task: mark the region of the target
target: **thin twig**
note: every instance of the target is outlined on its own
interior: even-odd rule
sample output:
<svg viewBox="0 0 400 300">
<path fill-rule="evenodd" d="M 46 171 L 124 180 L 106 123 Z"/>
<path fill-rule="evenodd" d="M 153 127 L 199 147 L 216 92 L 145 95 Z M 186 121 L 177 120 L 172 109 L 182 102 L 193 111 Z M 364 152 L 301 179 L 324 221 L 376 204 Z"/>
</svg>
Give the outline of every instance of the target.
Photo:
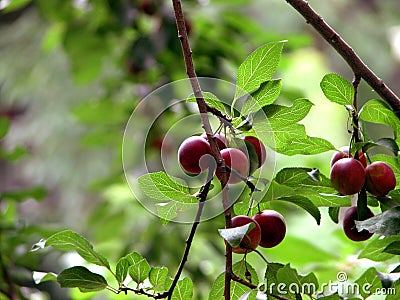
<svg viewBox="0 0 400 300">
<path fill-rule="evenodd" d="M 347 63 L 353 71 L 353 73 L 365 80 L 391 107 L 394 111 L 396 115 L 400 118 L 400 98 L 385 84 L 383 80 L 376 76 L 376 75 L 361 59 L 345 40 L 316 13 L 305 0 L 285 0 L 302 15 L 308 23 L 314 27 L 317 31 L 337 52 Z"/>
<path fill-rule="evenodd" d="M 196 230 L 199 224 L 206 199 L 209 192 L 210 187 L 213 175 L 215 171 L 215 168 L 211 168 L 208 170 L 207 181 L 204 186 L 201 190 L 198 196 L 199 200 L 199 204 L 196 216 L 190 232 L 188 237 L 186 241 L 186 246 L 177 271 L 173 280 L 171 286 L 168 291 L 168 299 L 171 299 L 174 290 L 186 263 Z"/>
</svg>

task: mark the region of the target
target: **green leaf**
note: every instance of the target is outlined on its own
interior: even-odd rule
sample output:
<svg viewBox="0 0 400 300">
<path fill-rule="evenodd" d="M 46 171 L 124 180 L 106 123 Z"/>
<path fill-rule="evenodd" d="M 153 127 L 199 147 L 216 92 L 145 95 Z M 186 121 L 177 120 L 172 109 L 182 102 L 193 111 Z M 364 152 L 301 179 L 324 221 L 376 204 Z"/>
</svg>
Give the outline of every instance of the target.
<svg viewBox="0 0 400 300">
<path fill-rule="evenodd" d="M 225 113 L 225 106 L 217 96 L 210 92 L 202 92 L 204 100 L 209 106 L 218 110 L 223 113 Z M 196 102 L 196 98 L 195 98 L 194 94 L 193 94 L 189 96 L 189 98 L 185 101 L 190 102 Z"/>
<path fill-rule="evenodd" d="M 84 238 L 80 235 L 70 230 L 66 230 L 57 233 L 49 237 L 46 242 L 45 246 L 51 246 L 59 250 L 67 251 L 74 250 L 83 258 L 87 261 L 94 264 L 106 267 L 107 269 L 111 269 L 109 263 L 105 257 L 98 253 L 94 250 L 92 245 Z"/>
<path fill-rule="evenodd" d="M 0 117 L 0 141 L 8 132 L 10 124 L 8 119 L 6 118 Z"/>
<path fill-rule="evenodd" d="M 15 201 L 20 202 L 24 201 L 28 199 L 34 199 L 38 201 L 42 200 L 47 194 L 47 190 L 42 187 L 35 187 L 28 189 L 24 190 L 6 191 L 0 193 L 0 199 L 6 199 Z"/>
<path fill-rule="evenodd" d="M 400 121 L 391 109 L 387 105 L 387 104 L 380 100 L 371 100 L 364 104 L 360 112 L 359 116 L 361 120 L 369 122 L 387 125 L 393 129 L 395 136 L 398 136 L 400 133 Z"/>
<path fill-rule="evenodd" d="M 118 282 L 119 283 L 121 284 L 125 280 L 128 273 L 129 266 L 129 262 L 126 257 L 121 257 L 123 258 L 120 258 L 116 266 L 116 278 Z"/>
<path fill-rule="evenodd" d="M 107 287 L 107 283 L 104 277 L 98 274 L 94 273 L 90 271 L 86 268 L 81 266 L 77 266 L 64 270 L 57 276 L 57 280 L 61 287 L 66 288 L 78 288 L 82 292 L 91 292 L 103 290 Z"/>
<path fill-rule="evenodd" d="M 395 140 L 390 138 L 382 138 L 374 142 L 378 145 L 384 147 L 388 149 L 396 156 L 398 156 L 399 148 L 399 147 Z"/>
<path fill-rule="evenodd" d="M 353 106 L 354 96 L 354 89 L 351 83 L 339 75 L 334 73 L 332 73 L 324 76 L 320 84 L 320 86 L 326 98 L 332 102 L 342 105 L 348 105 Z"/>
<path fill-rule="evenodd" d="M 49 273 L 43 272 L 39 272 L 35 271 L 32 273 L 32 277 L 36 285 L 47 281 L 52 281 L 57 282 L 57 274 L 50 272 Z"/>
<path fill-rule="evenodd" d="M 331 219 L 334 223 L 338 224 L 339 222 L 338 215 L 339 217 L 339 212 L 340 208 L 338 207 L 329 207 L 329 208 L 328 212 Z"/>
<path fill-rule="evenodd" d="M 397 242 L 394 242 L 388 245 L 383 251 L 384 252 L 397 255 L 400 255 L 400 241 L 395 241 Z"/>
<path fill-rule="evenodd" d="M 233 272 L 238 276 L 246 280 L 246 269 L 249 273 L 252 284 L 258 285 L 259 281 L 257 273 L 254 268 L 243 260 L 242 260 L 232 265 Z M 209 294 L 209 300 L 221 300 L 225 299 L 223 295 L 224 291 L 224 285 L 225 271 L 217 277 L 212 286 L 211 290 Z M 251 289 L 239 283 L 232 281 L 231 286 L 230 292 L 232 300 L 237 300 Z M 255 299 L 255 293 L 246 299 Z"/>
<path fill-rule="evenodd" d="M 9 1 L 5 8 L 3 10 L 4 13 L 9 13 L 17 10 L 20 9 L 29 4 L 32 0 L 13 0 Z M 4 2 L 7 3 L 7 1 Z"/>
<path fill-rule="evenodd" d="M 152 267 L 150 271 L 149 276 L 149 280 L 152 285 L 155 292 L 159 292 L 164 290 L 165 288 L 165 284 L 168 274 L 168 269 L 165 267 Z"/>
<path fill-rule="evenodd" d="M 314 217 L 314 218 L 319 226 L 320 225 L 321 217 L 320 211 L 319 210 L 310 200 L 305 197 L 301 196 L 292 196 L 288 197 L 283 197 L 278 199 L 280 200 L 290 202 L 299 206 L 305 210 Z"/>
<path fill-rule="evenodd" d="M 129 265 L 128 272 L 133 281 L 134 281 L 139 284 L 149 277 L 149 273 L 151 268 L 149 264 L 146 259 L 142 257 L 139 253 L 135 252 L 131 253 L 124 257 L 127 259 Z"/>
<path fill-rule="evenodd" d="M 291 106 L 285 106 L 273 104 L 264 107 L 263 110 L 267 118 L 271 125 L 271 127 L 276 129 L 280 127 L 284 127 L 298 122 L 302 120 L 306 117 L 313 105 L 313 103 L 307 99 L 296 99 Z"/>
<path fill-rule="evenodd" d="M 173 200 L 178 202 L 189 203 L 197 203 L 198 199 L 194 196 L 189 193 L 189 188 L 183 180 L 173 177 L 169 176 L 164 172 L 157 172 L 143 175 L 138 179 L 139 185 L 142 190 L 145 194 L 151 198 L 161 200 Z"/>
<path fill-rule="evenodd" d="M 280 153 L 287 155 L 293 155 L 297 154 L 310 155 L 319 153 L 335 149 L 335 147 L 328 141 L 321 138 L 311 137 L 306 134 L 305 126 L 297 123 L 303 119 L 309 112 L 313 105 L 308 99 L 298 99 L 290 106 L 285 106 L 272 104 L 263 107 L 263 114 L 256 114 L 254 118 L 254 129 L 260 136 L 273 136 L 272 141 L 266 141 L 268 146 Z M 268 120 L 269 124 L 265 123 L 265 116 Z"/>
<path fill-rule="evenodd" d="M 245 235 L 255 227 L 255 224 L 252 222 L 245 225 L 237 227 L 231 228 L 222 229 L 218 229 L 218 231 L 221 237 L 226 241 L 233 247 L 238 247 L 245 236 Z"/>
<path fill-rule="evenodd" d="M 156 206 L 158 215 L 161 220 L 162 224 L 165 225 L 171 220 L 175 218 L 178 214 L 178 212 L 182 212 L 186 210 L 187 208 L 192 207 L 192 204 L 187 204 L 179 202 L 173 201 L 169 201 L 171 202 L 161 203 L 157 203 Z"/>
<path fill-rule="evenodd" d="M 366 258 L 370 259 L 374 261 L 384 261 L 394 257 L 394 255 L 389 253 L 384 252 L 387 246 L 394 242 L 399 241 L 400 241 L 400 236 L 391 236 L 389 237 L 379 238 L 377 237 L 367 244 L 367 245 L 362 251 L 359 255 L 359 258 Z"/>
<path fill-rule="evenodd" d="M 266 197 L 264 197 L 263 201 L 277 200 L 288 197 L 291 199 L 294 197 L 302 197 L 308 199 L 315 207 L 331 207 L 350 206 L 350 197 L 334 194 L 336 192 L 332 187 L 329 179 L 318 171 L 318 169 L 302 168 L 284 168 L 279 171 L 270 186 L 271 191 L 267 192 Z M 302 205 L 305 205 L 306 210 L 310 212 L 314 217 L 318 217 L 316 210 L 307 201 L 303 201 Z"/>
<path fill-rule="evenodd" d="M 289 156 L 298 154 L 305 155 L 313 155 L 325 152 L 330 150 L 334 150 L 335 148 L 330 142 L 322 138 L 306 136 L 305 138 L 295 138 L 287 145 L 282 149 L 278 149 L 278 152 L 282 153 Z"/>
<path fill-rule="evenodd" d="M 280 41 L 282 42 L 270 43 L 260 47 L 250 54 L 240 66 L 239 66 L 236 85 L 235 100 L 243 96 L 247 93 L 252 93 L 258 89 L 262 83 L 271 80 L 278 66 L 283 46 L 285 41 Z"/>
<path fill-rule="evenodd" d="M 193 298 L 193 283 L 190 278 L 186 277 L 178 281 L 172 295 L 171 300 L 189 300 Z M 168 286 L 170 286 L 172 282 L 172 279 L 168 278 L 167 281 L 169 282 Z"/>
<path fill-rule="evenodd" d="M 386 236 L 391 236 L 400 234 L 400 206 L 398 206 L 379 214 L 364 221 L 355 221 L 357 229 L 360 231 L 364 229 L 374 233 L 377 233 Z"/>
<path fill-rule="evenodd" d="M 277 281 L 285 285 L 282 290 L 286 293 L 283 294 L 291 295 L 300 294 L 313 295 L 317 291 L 319 286 L 318 281 L 316 277 L 313 273 L 308 274 L 304 276 L 298 274 L 296 270 L 290 267 L 290 263 L 281 268 L 277 272 Z M 276 294 L 280 294 L 278 290 Z"/>
<path fill-rule="evenodd" d="M 282 85 L 282 80 L 281 79 L 277 80 L 271 80 L 261 84 L 260 88 L 249 97 L 246 99 L 240 113 L 244 116 L 250 113 L 255 113 L 263 107 L 272 103 L 277 99 L 281 91 Z"/>
<path fill-rule="evenodd" d="M 264 283 L 268 283 L 267 284 L 262 286 L 262 292 L 269 294 L 273 293 L 273 285 L 277 284 L 277 274 L 278 270 L 284 267 L 284 265 L 279 263 L 269 263 L 267 266 L 264 277 Z"/>
<path fill-rule="evenodd" d="M 328 193 L 335 192 L 331 185 L 330 181 L 327 177 L 320 173 L 317 180 L 313 174 L 316 169 L 306 168 L 299 168 L 291 167 L 282 169 L 278 172 L 275 178 L 277 183 L 291 187 L 297 190 L 306 190 L 312 192 Z"/>
<path fill-rule="evenodd" d="M 377 290 L 382 288 L 382 284 L 380 279 L 377 273 L 376 269 L 371 267 L 362 274 L 355 282 L 358 285 L 359 289 L 360 295 L 365 299 L 377 291 Z"/>
<path fill-rule="evenodd" d="M 295 190 L 291 187 L 284 185 L 282 185 L 273 180 L 270 185 L 266 194 L 264 198 L 264 201 L 270 201 L 284 197 L 292 196 L 296 195 L 296 194 Z"/>
</svg>

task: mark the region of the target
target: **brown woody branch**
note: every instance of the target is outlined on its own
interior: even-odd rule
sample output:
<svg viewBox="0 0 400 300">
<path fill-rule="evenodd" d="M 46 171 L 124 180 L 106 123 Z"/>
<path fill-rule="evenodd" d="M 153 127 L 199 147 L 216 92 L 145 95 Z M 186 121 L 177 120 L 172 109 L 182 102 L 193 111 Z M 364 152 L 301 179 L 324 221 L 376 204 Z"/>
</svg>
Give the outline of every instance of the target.
<svg viewBox="0 0 400 300">
<path fill-rule="evenodd" d="M 400 98 L 385 84 L 383 80 L 376 76 L 374 72 L 366 65 L 351 47 L 336 31 L 325 22 L 323 18 L 316 13 L 305 0 L 285 0 L 305 18 L 306 22 L 313 26 L 317 31 L 337 52 L 345 60 L 352 70 L 355 75 L 359 76 L 367 82 L 390 106 L 398 117 L 400 117 Z"/>
</svg>

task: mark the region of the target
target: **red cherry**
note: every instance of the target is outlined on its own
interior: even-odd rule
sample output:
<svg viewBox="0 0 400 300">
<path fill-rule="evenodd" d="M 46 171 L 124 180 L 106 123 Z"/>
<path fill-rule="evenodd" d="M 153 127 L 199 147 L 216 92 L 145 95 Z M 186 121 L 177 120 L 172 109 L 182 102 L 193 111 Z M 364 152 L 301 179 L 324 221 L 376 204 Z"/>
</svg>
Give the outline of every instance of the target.
<svg viewBox="0 0 400 300">
<path fill-rule="evenodd" d="M 251 136 L 246 136 L 244 139 L 250 143 L 254 148 L 255 151 L 257 155 L 258 161 L 258 168 L 262 166 L 265 162 L 266 158 L 266 150 L 264 145 L 257 137 Z"/>
<path fill-rule="evenodd" d="M 245 154 L 241 150 L 234 148 L 226 148 L 221 151 L 221 155 L 224 160 L 226 165 L 232 169 L 230 170 L 234 170 L 243 177 L 246 177 L 248 174 L 249 163 L 247 158 Z M 238 176 L 233 172 L 227 172 L 228 179 L 228 183 L 233 184 L 243 180 Z M 222 173 L 217 171 L 216 174 L 218 179 L 222 180 Z"/>
<path fill-rule="evenodd" d="M 347 195 L 351 195 L 359 192 L 363 186 L 365 181 L 365 170 L 363 166 L 359 161 L 352 158 L 342 158 L 335 163 L 332 167 L 330 174 L 330 179 L 333 186 L 336 190 L 342 194 Z"/>
<path fill-rule="evenodd" d="M 202 156 L 209 154 L 211 155 L 211 151 L 209 143 L 203 138 L 199 136 L 192 136 L 183 141 L 178 150 L 178 158 L 179 162 L 186 172 L 193 174 L 199 174 L 203 171 L 200 165 L 200 160 Z"/>
<path fill-rule="evenodd" d="M 396 185 L 396 178 L 394 173 L 391 167 L 387 164 L 379 161 L 380 162 L 375 162 L 370 165 L 366 168 L 366 179 L 365 184 L 367 191 L 376 196 L 384 196 L 388 194 L 391 190 L 395 189 Z"/>
<path fill-rule="evenodd" d="M 337 161 L 343 158 L 349 157 L 349 146 L 344 146 L 338 149 L 342 152 L 335 152 L 331 160 L 331 167 Z M 367 167 L 367 162 L 365 154 L 361 151 L 358 151 L 358 158 L 364 167 Z M 345 153 L 342 153 L 343 152 Z"/>
<path fill-rule="evenodd" d="M 356 227 L 355 222 L 358 218 L 357 208 L 358 207 L 354 206 L 348 209 L 345 214 L 343 221 L 343 229 L 345 234 L 350 240 L 357 241 L 364 241 L 370 238 L 373 234 L 366 230 L 363 230 L 359 232 Z M 370 209 L 369 212 L 369 217 L 373 217 L 374 215 Z M 367 219 L 368 218 L 363 218 L 363 220 Z"/>
<path fill-rule="evenodd" d="M 255 224 L 255 227 L 248 232 L 243 238 L 239 246 L 232 248 L 233 253 L 243 254 L 248 253 L 252 251 L 258 246 L 261 238 L 261 230 L 259 224 L 253 219 L 247 216 L 241 215 L 232 218 L 232 226 L 233 228 L 243 226 L 251 222 Z"/>
<path fill-rule="evenodd" d="M 286 232 L 286 223 L 282 215 L 277 212 L 273 210 L 263 210 L 252 217 L 260 225 L 261 231 L 261 239 L 259 245 L 265 248 L 271 248 L 281 243 L 285 236 Z"/>
<path fill-rule="evenodd" d="M 220 150 L 225 149 L 229 143 L 229 142 L 228 138 L 225 135 L 218 133 L 214 135 L 216 141 Z M 200 136 L 202 137 L 208 141 L 206 133 L 204 133 Z"/>
</svg>

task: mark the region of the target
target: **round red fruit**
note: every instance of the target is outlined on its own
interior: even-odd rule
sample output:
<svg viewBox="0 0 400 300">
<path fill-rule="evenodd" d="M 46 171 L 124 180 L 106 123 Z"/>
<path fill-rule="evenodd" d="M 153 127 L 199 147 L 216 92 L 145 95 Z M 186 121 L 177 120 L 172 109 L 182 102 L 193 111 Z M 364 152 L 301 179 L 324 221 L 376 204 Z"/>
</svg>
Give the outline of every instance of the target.
<svg viewBox="0 0 400 300">
<path fill-rule="evenodd" d="M 363 166 L 359 161 L 352 158 L 343 158 L 339 160 L 332 166 L 330 174 L 330 179 L 333 186 L 339 193 L 346 195 L 351 195 L 359 192 L 362 188 L 364 184 L 365 180 L 365 170 Z"/>
<path fill-rule="evenodd" d="M 374 162 L 366 168 L 366 179 L 365 184 L 367 191 L 376 196 L 384 196 L 388 194 L 392 190 L 396 187 L 396 178 L 394 173 L 391 167 L 387 164 L 379 161 L 380 162 Z"/>
<path fill-rule="evenodd" d="M 222 134 L 218 133 L 214 135 L 214 137 L 217 143 L 220 150 L 225 149 L 227 146 L 229 142 L 228 138 Z M 208 141 L 208 139 L 206 133 L 204 133 L 200 136 L 202 137 Z"/>
<path fill-rule="evenodd" d="M 354 206 L 348 209 L 345 214 L 343 221 L 343 229 L 345 234 L 350 240 L 357 241 L 364 241 L 370 238 L 373 234 L 366 230 L 363 230 L 359 232 L 356 227 L 355 221 L 358 220 L 358 215 L 357 208 L 358 207 Z M 369 210 L 369 217 L 373 217 L 374 215 L 371 210 L 367 209 Z M 363 220 L 367 219 L 368 218 L 363 218 Z"/>
<path fill-rule="evenodd" d="M 185 171 L 192 174 L 199 174 L 203 171 L 200 165 L 200 160 L 202 156 L 207 155 L 211 155 L 211 151 L 209 143 L 203 138 L 199 136 L 192 136 L 183 141 L 178 150 L 178 158 L 179 162 Z"/>
<path fill-rule="evenodd" d="M 285 236 L 286 232 L 286 222 L 281 214 L 273 210 L 264 210 L 258 213 L 252 217 L 260 226 L 261 230 L 261 239 L 259 245 L 265 248 L 271 248 L 276 246 L 281 243 Z"/>
<path fill-rule="evenodd" d="M 242 180 L 241 177 L 246 177 L 248 174 L 249 163 L 247 158 L 245 154 L 241 150 L 234 148 L 226 148 L 221 151 L 221 155 L 224 160 L 226 165 L 231 169 L 231 172 L 227 172 L 228 180 L 228 184 L 234 184 L 239 182 Z M 218 179 L 222 180 L 222 173 L 217 171 L 216 174 Z M 240 176 L 234 173 L 237 172 Z"/>
<path fill-rule="evenodd" d="M 239 246 L 232 248 L 233 253 L 242 254 L 248 253 L 254 250 L 259 244 L 261 237 L 261 230 L 259 224 L 253 219 L 247 216 L 241 215 L 232 218 L 232 226 L 233 228 L 243 226 L 252 222 L 253 223 L 255 224 L 255 227 L 250 230 L 243 238 Z"/>
<path fill-rule="evenodd" d="M 345 158 L 349 157 L 349 146 L 344 146 L 340 148 L 339 147 L 340 152 L 335 152 L 331 160 L 331 166 L 333 166 L 335 162 L 343 158 Z M 367 162 L 365 154 L 361 151 L 358 151 L 358 158 L 359 160 L 365 168 L 367 166 Z"/>
<path fill-rule="evenodd" d="M 266 158 L 266 150 L 264 145 L 257 137 L 251 136 L 247 136 L 243 139 L 248 142 L 253 146 L 255 151 L 257 155 L 258 163 L 258 168 L 262 166 L 265 162 Z"/>
</svg>

